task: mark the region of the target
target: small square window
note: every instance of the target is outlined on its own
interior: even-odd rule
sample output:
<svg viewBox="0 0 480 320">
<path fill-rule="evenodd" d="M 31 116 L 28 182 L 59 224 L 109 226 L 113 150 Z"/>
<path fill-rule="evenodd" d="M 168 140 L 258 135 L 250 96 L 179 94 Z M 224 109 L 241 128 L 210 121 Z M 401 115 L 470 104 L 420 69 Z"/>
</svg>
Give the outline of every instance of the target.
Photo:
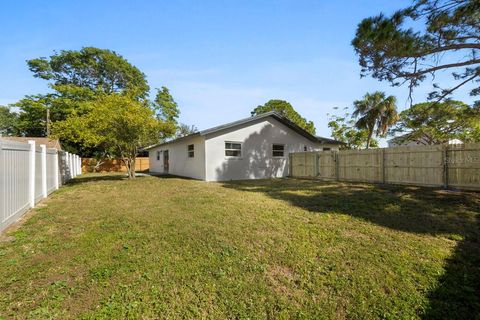
<svg viewBox="0 0 480 320">
<path fill-rule="evenodd" d="M 308 149 L 306 145 L 304 145 L 304 151 L 305 153 Z"/>
<path fill-rule="evenodd" d="M 241 154 L 242 144 L 238 142 L 225 142 L 225 156 L 230 157 L 241 157 Z"/>
<path fill-rule="evenodd" d="M 157 161 L 160 161 L 161 155 L 161 151 L 157 151 L 156 156 Z"/>
<path fill-rule="evenodd" d="M 275 157 L 284 157 L 284 147 L 286 147 L 282 144 L 273 144 L 272 147 L 272 156 Z"/>
<path fill-rule="evenodd" d="M 190 158 L 194 158 L 194 144 L 191 144 L 187 146 L 188 157 Z"/>
</svg>

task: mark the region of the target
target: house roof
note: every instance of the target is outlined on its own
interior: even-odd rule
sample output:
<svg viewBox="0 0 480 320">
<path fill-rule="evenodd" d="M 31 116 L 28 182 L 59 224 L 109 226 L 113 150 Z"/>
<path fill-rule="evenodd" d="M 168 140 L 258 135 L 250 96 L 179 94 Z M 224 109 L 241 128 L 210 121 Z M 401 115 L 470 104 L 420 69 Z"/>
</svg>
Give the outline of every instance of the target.
<svg viewBox="0 0 480 320">
<path fill-rule="evenodd" d="M 177 142 L 183 140 L 191 138 L 197 136 L 203 136 L 223 130 L 230 129 L 240 125 L 249 123 L 263 118 L 272 117 L 291 129 L 299 134 L 303 136 L 311 141 L 320 143 L 333 144 L 345 144 L 339 141 L 328 138 L 321 137 L 312 135 L 307 131 L 285 117 L 274 111 L 268 112 L 246 118 L 236 121 L 197 132 L 183 137 L 166 142 L 147 147 L 145 150 L 148 150 L 152 148 Z"/>
<path fill-rule="evenodd" d="M 27 137 L 5 136 L 0 136 L 0 140 L 4 140 L 13 141 L 17 142 L 28 143 L 29 140 L 34 140 L 36 143 L 36 145 L 46 145 L 46 147 L 51 149 L 54 148 L 58 150 L 62 150 L 60 142 L 58 139 L 51 139 L 47 137 Z"/>
</svg>

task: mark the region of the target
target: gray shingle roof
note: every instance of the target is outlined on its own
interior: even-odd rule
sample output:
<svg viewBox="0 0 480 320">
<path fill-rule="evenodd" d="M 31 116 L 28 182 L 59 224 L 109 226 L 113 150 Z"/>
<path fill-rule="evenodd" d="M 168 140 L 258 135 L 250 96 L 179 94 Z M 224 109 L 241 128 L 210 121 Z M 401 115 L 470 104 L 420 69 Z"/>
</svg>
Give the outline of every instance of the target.
<svg viewBox="0 0 480 320">
<path fill-rule="evenodd" d="M 333 144 L 343 144 L 343 142 L 324 137 L 314 136 L 285 117 L 274 111 L 268 112 L 246 118 L 236 121 L 225 124 L 207 129 L 176 139 L 166 142 L 158 144 L 145 148 L 146 150 L 163 145 L 169 144 L 190 138 L 196 136 L 202 136 L 217 132 L 222 130 L 226 130 L 244 124 L 268 117 L 272 117 L 291 129 L 299 134 L 303 136 L 311 141 L 315 142 Z"/>
</svg>

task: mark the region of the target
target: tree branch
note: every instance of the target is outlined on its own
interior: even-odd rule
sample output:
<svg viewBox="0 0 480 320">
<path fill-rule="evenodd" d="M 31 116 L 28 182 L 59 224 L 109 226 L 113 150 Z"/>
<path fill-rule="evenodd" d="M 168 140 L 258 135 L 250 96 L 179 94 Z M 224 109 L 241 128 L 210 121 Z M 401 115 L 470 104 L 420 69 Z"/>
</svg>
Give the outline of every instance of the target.
<svg viewBox="0 0 480 320">
<path fill-rule="evenodd" d="M 480 64 L 480 59 L 473 59 L 468 61 L 455 63 L 440 65 L 433 67 L 425 69 L 412 72 L 397 73 L 397 78 L 417 78 L 425 74 L 435 72 L 439 70 L 453 68 L 477 64 Z"/>
</svg>

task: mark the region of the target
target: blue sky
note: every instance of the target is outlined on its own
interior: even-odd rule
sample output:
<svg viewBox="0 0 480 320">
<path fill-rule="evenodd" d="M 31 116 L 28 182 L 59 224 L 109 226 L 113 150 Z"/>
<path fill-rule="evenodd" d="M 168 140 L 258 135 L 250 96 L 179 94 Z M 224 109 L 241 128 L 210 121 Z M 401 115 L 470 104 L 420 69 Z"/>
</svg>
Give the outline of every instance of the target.
<svg viewBox="0 0 480 320">
<path fill-rule="evenodd" d="M 151 88 L 168 86 L 181 109 L 180 122 L 193 124 L 202 129 L 248 116 L 254 107 L 271 99 L 286 99 L 306 118 L 314 121 L 319 135 L 330 136 L 327 113 L 334 112 L 333 108 L 351 106 L 352 101 L 370 91 L 383 90 L 398 97 L 399 110 L 407 107 L 407 88 L 393 88 L 369 78 L 360 79 L 358 61 L 350 44 L 357 25 L 363 18 L 383 12 L 387 14 L 408 5 L 411 1 L 365 0 L 333 1 L 235 1 L 31 1 L 4 1 L 0 5 L 0 71 L 0 104 L 12 103 L 25 95 L 46 92 L 48 88 L 44 80 L 35 79 L 27 68 L 24 60 L 53 54 L 53 50 L 78 49 L 85 45 L 115 50 L 145 73 Z M 415 101 L 423 101 L 432 86 L 428 82 L 416 91 Z"/>
</svg>

